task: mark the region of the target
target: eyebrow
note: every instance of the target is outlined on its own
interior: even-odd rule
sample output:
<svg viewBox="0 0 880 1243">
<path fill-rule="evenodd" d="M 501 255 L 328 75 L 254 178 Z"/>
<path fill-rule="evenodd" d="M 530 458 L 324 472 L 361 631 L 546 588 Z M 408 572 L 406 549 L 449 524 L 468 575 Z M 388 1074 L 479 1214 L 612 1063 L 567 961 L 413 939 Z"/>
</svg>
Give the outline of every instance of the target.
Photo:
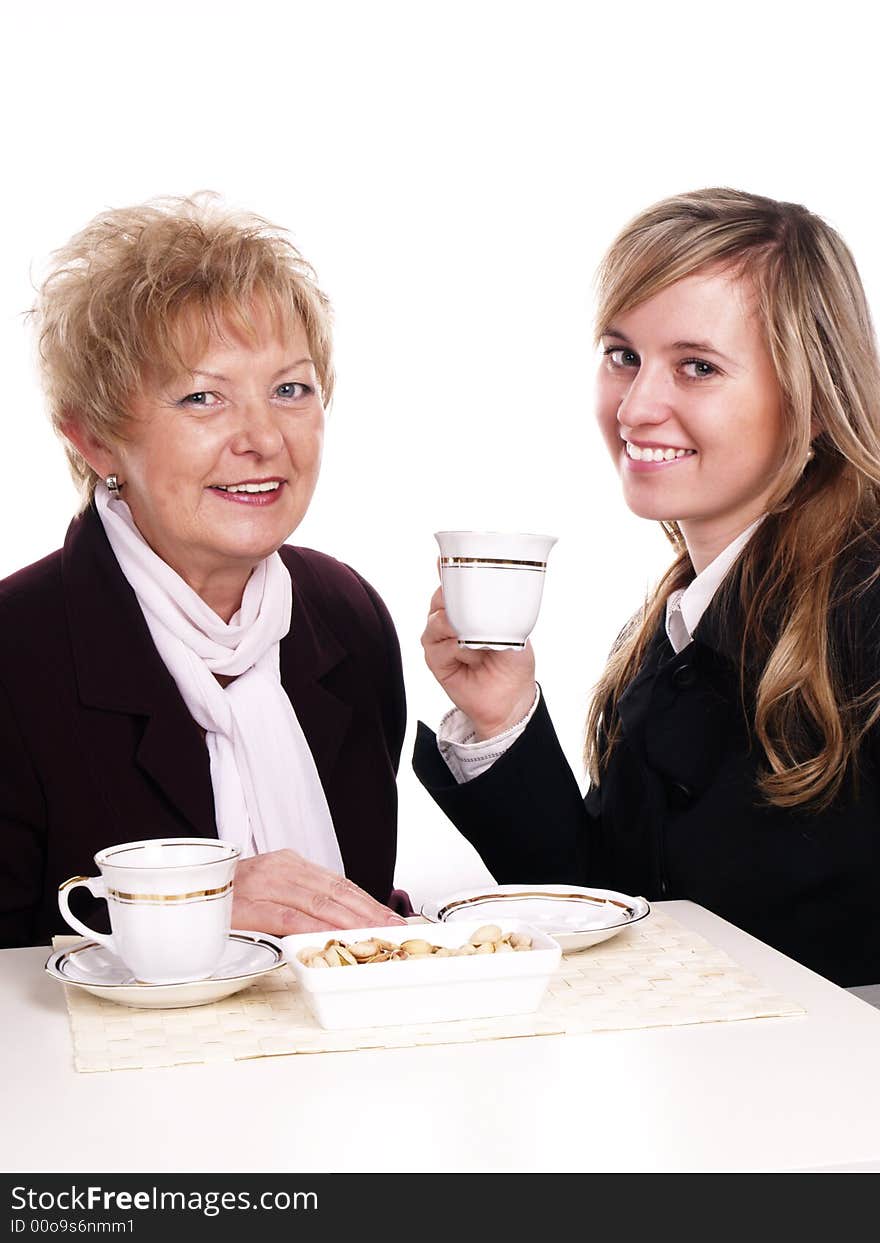
<svg viewBox="0 0 880 1243">
<path fill-rule="evenodd" d="M 310 357 L 306 357 L 287 364 L 278 370 L 272 377 L 273 381 L 277 379 L 284 374 L 304 365 L 308 365 L 315 366 L 313 361 Z M 195 377 L 203 377 L 225 383 L 229 383 L 229 378 L 221 374 L 204 370 L 196 369 L 189 374 Z"/>
<path fill-rule="evenodd" d="M 705 353 L 711 353 L 728 362 L 734 363 L 730 358 L 707 341 L 678 340 L 665 347 L 670 350 L 690 350 Z M 627 336 L 614 327 L 610 327 L 602 333 L 602 337 L 611 337 L 628 345 L 632 344 Z"/>
<path fill-rule="evenodd" d="M 685 349 L 711 353 L 724 357 L 723 353 L 715 348 L 709 341 L 675 341 L 670 347 L 672 349 Z"/>
</svg>

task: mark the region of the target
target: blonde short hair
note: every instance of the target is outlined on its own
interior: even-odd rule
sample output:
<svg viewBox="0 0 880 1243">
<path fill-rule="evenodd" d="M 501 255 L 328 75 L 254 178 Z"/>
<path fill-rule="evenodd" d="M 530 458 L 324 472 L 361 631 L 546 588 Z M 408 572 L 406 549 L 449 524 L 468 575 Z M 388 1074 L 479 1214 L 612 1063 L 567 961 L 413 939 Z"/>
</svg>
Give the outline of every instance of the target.
<svg viewBox="0 0 880 1243">
<path fill-rule="evenodd" d="M 334 382 L 330 303 L 317 284 L 314 271 L 280 229 L 259 216 L 226 208 L 215 194 L 204 192 L 188 197 L 169 197 L 101 213 L 53 255 L 33 311 L 38 331 L 39 362 L 53 426 L 60 433 L 71 418 L 104 445 L 124 438 L 129 399 L 147 374 L 162 380 L 189 368 L 181 350 L 197 348 L 226 326 L 253 340 L 255 303 L 266 307 L 274 323 L 284 332 L 298 322 L 305 328 L 325 407 L 331 403 Z M 87 503 L 91 498 L 98 476 L 65 438 L 70 467 Z"/>
</svg>

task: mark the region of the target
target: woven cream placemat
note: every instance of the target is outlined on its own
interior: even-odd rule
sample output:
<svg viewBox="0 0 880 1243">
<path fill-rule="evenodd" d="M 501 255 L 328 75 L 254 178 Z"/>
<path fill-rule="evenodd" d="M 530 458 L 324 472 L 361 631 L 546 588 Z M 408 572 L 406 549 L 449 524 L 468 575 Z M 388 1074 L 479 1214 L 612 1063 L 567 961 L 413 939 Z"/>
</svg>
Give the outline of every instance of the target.
<svg viewBox="0 0 880 1243">
<path fill-rule="evenodd" d="M 721 951 L 665 913 L 653 912 L 646 920 L 598 946 L 564 958 L 537 1013 L 516 1017 L 415 1026 L 324 1031 L 312 1017 L 287 966 L 227 999 L 198 1007 L 168 1010 L 132 1009 L 96 997 L 84 990 L 65 986 L 76 1070 L 86 1072 L 225 1062 L 270 1056 L 455 1043 L 528 1036 L 557 1035 L 800 1015 L 804 1009 L 773 993 Z M 56 938 L 56 946 L 74 939 Z"/>
</svg>

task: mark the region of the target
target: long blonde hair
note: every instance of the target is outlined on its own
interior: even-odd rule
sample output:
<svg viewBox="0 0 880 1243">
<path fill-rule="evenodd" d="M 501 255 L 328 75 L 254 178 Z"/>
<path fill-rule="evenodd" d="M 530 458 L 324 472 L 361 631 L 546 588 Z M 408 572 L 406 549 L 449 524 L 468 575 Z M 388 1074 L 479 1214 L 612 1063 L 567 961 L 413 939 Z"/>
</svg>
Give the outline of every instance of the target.
<svg viewBox="0 0 880 1243">
<path fill-rule="evenodd" d="M 879 576 L 875 538 L 880 530 L 880 362 L 864 290 L 850 252 L 835 230 L 801 206 L 725 188 L 700 190 L 664 200 L 638 215 L 611 244 L 598 273 L 597 339 L 615 319 L 687 275 L 716 266 L 750 281 L 782 393 L 788 445 L 765 518 L 713 602 L 726 622 L 737 617 L 742 704 L 766 759 L 758 779 L 758 790 L 771 805 L 827 808 L 839 791 L 865 732 L 880 718 L 880 685 L 859 683 L 857 636 L 846 631 L 856 613 L 847 606 Z M 619 640 L 596 687 L 587 722 L 585 757 L 591 780 L 598 785 L 620 735 L 617 702 L 644 659 L 648 644 L 662 623 L 668 596 L 693 578 L 693 566 L 676 522 L 662 523 L 678 554 L 653 595 Z M 811 445 L 815 455 L 804 470 Z"/>
</svg>

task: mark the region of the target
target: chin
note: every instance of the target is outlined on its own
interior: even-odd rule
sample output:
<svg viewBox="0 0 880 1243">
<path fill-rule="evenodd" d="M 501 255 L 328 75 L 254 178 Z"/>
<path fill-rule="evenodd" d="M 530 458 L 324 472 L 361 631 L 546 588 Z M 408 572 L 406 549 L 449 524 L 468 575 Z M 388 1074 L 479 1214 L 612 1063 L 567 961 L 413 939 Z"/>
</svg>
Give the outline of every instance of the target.
<svg viewBox="0 0 880 1243">
<path fill-rule="evenodd" d="M 270 542 L 266 541 L 255 541 L 240 545 L 233 549 L 229 548 L 223 550 L 228 559 L 255 565 L 264 560 L 278 550 L 285 542 L 287 536 L 280 536 Z"/>
<path fill-rule="evenodd" d="M 644 498 L 638 498 L 624 497 L 625 502 L 629 510 L 636 516 L 646 520 L 662 522 L 678 521 L 669 517 L 668 511 L 663 507 L 647 503 Z"/>
<path fill-rule="evenodd" d="M 239 565 L 244 562 L 254 565 L 269 556 L 279 548 L 288 537 L 285 529 L 270 533 L 266 532 L 259 536 L 255 533 L 249 538 L 241 538 L 234 540 L 216 541 L 215 550 L 217 557 Z"/>
<path fill-rule="evenodd" d="M 267 515 L 268 521 L 258 516 L 255 522 L 244 524 L 242 529 L 218 532 L 218 550 L 222 545 L 228 554 L 234 557 L 263 559 L 287 541 L 300 522 L 302 515 L 284 514 Z"/>
</svg>

